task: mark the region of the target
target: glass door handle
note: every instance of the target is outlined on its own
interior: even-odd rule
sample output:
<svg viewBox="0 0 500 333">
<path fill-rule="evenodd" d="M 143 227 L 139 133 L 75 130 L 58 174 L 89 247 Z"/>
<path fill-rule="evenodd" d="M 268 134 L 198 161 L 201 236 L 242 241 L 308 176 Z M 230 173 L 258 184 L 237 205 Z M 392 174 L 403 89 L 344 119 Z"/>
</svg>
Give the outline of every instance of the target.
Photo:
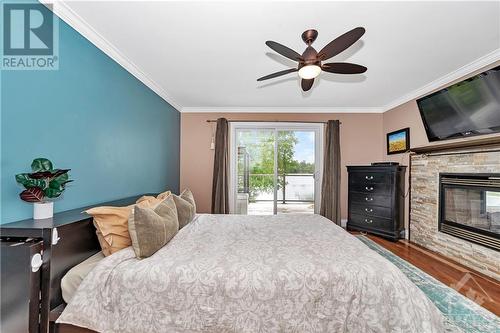
<svg viewBox="0 0 500 333">
<path fill-rule="evenodd" d="M 319 181 L 320 177 L 320 173 L 321 172 L 317 171 L 313 173 L 313 178 L 315 181 Z"/>
</svg>

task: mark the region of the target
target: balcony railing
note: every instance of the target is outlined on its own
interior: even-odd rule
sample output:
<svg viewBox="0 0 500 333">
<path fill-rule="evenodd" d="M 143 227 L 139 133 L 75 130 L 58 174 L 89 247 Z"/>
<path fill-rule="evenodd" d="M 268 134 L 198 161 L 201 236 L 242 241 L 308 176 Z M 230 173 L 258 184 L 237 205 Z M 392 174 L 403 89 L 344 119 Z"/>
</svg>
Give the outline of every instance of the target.
<svg viewBox="0 0 500 333">
<path fill-rule="evenodd" d="M 306 173 L 301 174 L 278 174 L 278 183 L 277 200 L 281 203 L 314 203 L 314 174 Z M 257 202 L 274 201 L 274 193 L 273 189 L 274 183 L 274 174 L 240 174 L 238 177 L 238 193 L 249 193 L 249 202 Z M 284 189 L 280 186 L 283 182 L 283 175 L 285 184 Z"/>
</svg>

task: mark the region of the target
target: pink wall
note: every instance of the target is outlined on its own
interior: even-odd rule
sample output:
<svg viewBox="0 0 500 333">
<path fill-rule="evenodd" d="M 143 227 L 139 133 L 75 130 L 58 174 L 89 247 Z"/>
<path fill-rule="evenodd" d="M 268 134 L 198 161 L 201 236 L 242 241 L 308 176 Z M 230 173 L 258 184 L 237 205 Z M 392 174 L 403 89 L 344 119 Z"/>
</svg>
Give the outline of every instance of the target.
<svg viewBox="0 0 500 333">
<path fill-rule="evenodd" d="M 341 129 L 342 179 L 341 186 L 342 218 L 347 218 L 347 178 L 346 165 L 361 165 L 383 160 L 383 147 L 384 141 L 381 135 L 383 127 L 383 114 L 313 114 L 259 113 L 255 114 L 231 113 L 181 113 L 181 142 L 180 185 L 181 189 L 190 188 L 194 194 L 199 212 L 210 212 L 211 198 L 211 187 L 213 167 L 213 150 L 209 150 L 213 123 L 209 124 L 205 120 L 224 117 L 230 120 L 301 121 L 323 121 L 336 118 L 342 122 Z"/>
<path fill-rule="evenodd" d="M 420 116 L 416 100 L 412 100 L 384 113 L 383 114 L 383 136 L 384 143 L 382 155 L 385 161 L 394 161 L 407 166 L 409 165 L 409 153 L 392 155 L 387 155 L 385 142 L 387 133 L 404 128 L 409 127 L 410 129 L 410 144 L 411 148 L 432 145 L 441 144 L 444 142 L 434 142 L 430 143 L 427 138 L 424 126 Z M 469 77 L 473 76 L 486 70 L 500 65 L 500 61 L 485 67 L 453 82 L 445 86 L 448 86 L 454 83 L 459 82 Z M 409 195 L 406 199 L 405 222 L 405 229 L 407 229 L 408 223 Z M 409 173 L 407 173 L 406 189 L 405 193 L 408 194 L 408 183 Z M 457 142 L 470 140 L 474 138 L 452 140 Z M 489 135 L 492 136 L 500 136 L 499 134 Z M 452 141 L 444 141 L 448 142 Z"/>
</svg>

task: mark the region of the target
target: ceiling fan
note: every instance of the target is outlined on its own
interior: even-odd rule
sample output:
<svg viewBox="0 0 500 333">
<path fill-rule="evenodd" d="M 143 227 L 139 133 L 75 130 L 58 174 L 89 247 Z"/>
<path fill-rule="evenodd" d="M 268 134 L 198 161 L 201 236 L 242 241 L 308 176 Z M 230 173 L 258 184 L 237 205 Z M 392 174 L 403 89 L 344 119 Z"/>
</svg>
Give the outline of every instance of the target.
<svg viewBox="0 0 500 333">
<path fill-rule="evenodd" d="M 303 91 L 308 91 L 313 86 L 314 80 L 322 71 L 339 74 L 358 74 L 366 72 L 367 68 L 363 66 L 355 64 L 342 62 L 322 63 L 324 61 L 331 58 L 347 49 L 363 36 L 366 30 L 362 27 L 357 27 L 347 32 L 333 40 L 318 52 L 311 46 L 318 36 L 318 32 L 314 29 L 306 30 L 302 35 L 302 39 L 308 46 L 301 55 L 293 50 L 279 43 L 272 41 L 266 41 L 266 45 L 278 53 L 285 57 L 298 62 L 298 67 L 276 72 L 257 79 L 257 81 L 262 81 L 298 71 L 298 75 L 302 78 L 301 85 Z"/>
</svg>

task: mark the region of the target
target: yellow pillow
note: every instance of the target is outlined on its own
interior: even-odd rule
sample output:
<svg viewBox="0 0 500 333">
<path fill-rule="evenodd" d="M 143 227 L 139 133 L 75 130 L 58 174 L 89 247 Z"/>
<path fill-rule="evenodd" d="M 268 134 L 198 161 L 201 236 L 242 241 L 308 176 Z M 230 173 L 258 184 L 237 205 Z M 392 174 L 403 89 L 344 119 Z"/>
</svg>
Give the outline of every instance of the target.
<svg viewBox="0 0 500 333">
<path fill-rule="evenodd" d="M 96 229 L 97 238 L 101 246 L 102 252 L 106 257 L 133 244 L 128 231 L 128 219 L 133 210 L 136 205 L 142 208 L 155 207 L 171 194 L 169 190 L 158 195 L 158 199 L 149 195 L 145 195 L 136 200 L 136 204 L 124 207 L 103 206 L 99 207 L 95 207 L 85 211 L 85 212 L 94 218 L 94 225 Z"/>
<path fill-rule="evenodd" d="M 128 219 L 134 208 L 136 206 L 143 208 L 153 207 L 159 204 L 162 200 L 156 198 L 151 196 L 144 196 L 138 199 L 136 204 L 123 207 L 105 206 L 97 207 L 84 211 L 93 217 L 97 235 L 100 244 L 105 257 L 131 245 L 132 243 L 128 229 Z"/>
<path fill-rule="evenodd" d="M 155 199 L 157 199 L 153 196 L 143 195 L 145 196 L 142 196 L 138 199 L 136 200 L 136 204 L 144 201 L 148 201 L 154 198 Z"/>
<path fill-rule="evenodd" d="M 128 229 L 128 218 L 134 207 L 134 205 L 128 205 L 130 206 L 123 207 L 103 206 L 90 209 L 85 212 L 93 217 L 95 226 L 97 230 L 97 234 L 104 254 L 109 253 L 108 255 L 116 252 L 131 245 L 131 241 Z"/>
<path fill-rule="evenodd" d="M 96 234 L 104 256 L 108 256 L 111 254 L 109 245 L 105 240 L 100 231 L 96 228 Z M 95 223 L 94 224 L 95 226 Z"/>
</svg>

